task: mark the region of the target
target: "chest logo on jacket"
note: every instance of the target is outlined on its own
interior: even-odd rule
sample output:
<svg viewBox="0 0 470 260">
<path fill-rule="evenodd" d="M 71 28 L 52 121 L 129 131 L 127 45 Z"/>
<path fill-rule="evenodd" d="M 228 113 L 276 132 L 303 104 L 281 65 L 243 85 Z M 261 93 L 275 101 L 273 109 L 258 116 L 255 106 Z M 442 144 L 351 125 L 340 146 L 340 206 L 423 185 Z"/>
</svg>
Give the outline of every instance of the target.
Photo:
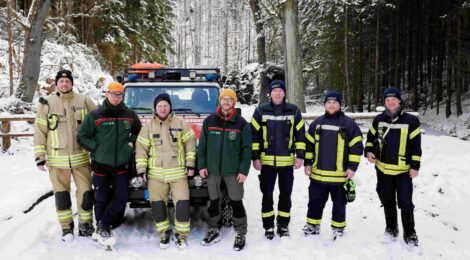
<svg viewBox="0 0 470 260">
<path fill-rule="evenodd" d="M 123 123 L 124 130 L 125 129 L 127 130 L 130 129 L 131 125 L 130 127 L 130 123 L 129 120 L 124 120 Z"/>
</svg>

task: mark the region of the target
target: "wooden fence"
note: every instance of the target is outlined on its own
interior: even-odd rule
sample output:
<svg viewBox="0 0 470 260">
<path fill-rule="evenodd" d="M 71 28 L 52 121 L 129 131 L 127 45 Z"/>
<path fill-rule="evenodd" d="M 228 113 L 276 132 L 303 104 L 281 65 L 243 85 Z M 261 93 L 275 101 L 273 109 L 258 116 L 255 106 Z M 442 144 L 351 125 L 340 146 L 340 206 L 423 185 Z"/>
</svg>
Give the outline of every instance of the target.
<svg viewBox="0 0 470 260">
<path fill-rule="evenodd" d="M 1 130 L 0 135 L 2 138 L 2 147 L 3 151 L 7 151 L 10 147 L 11 143 L 11 138 L 14 137 L 31 137 L 35 134 L 32 132 L 10 132 L 11 124 L 12 121 L 21 121 L 34 122 L 35 120 L 35 115 L 10 115 L 6 116 L 0 116 L 0 119 L 2 127 Z"/>
</svg>

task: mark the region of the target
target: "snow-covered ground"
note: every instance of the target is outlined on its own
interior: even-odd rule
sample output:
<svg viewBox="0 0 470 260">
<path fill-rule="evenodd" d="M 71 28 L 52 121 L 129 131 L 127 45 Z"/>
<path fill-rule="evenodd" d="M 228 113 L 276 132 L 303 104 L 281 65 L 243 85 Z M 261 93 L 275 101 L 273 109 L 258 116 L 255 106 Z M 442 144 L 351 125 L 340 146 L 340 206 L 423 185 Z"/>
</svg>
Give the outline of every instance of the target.
<svg viewBox="0 0 470 260">
<path fill-rule="evenodd" d="M 445 102 L 441 102 L 439 109 L 439 114 L 437 114 L 437 108 L 435 105 L 433 109 L 425 110 L 420 111 L 420 120 L 428 125 L 433 129 L 464 140 L 470 140 L 470 93 L 468 93 L 463 96 L 462 105 L 463 114 L 459 116 L 456 115 L 456 109 L 455 100 L 452 104 L 452 113 L 447 119 L 445 116 Z"/>
<path fill-rule="evenodd" d="M 9 153 L 0 154 L 0 172 L 4 178 L 0 185 L 0 256 L 4 259 L 100 259 L 111 257 L 115 259 L 148 259 L 152 258 L 195 259 L 225 258 L 234 259 L 429 259 L 470 259 L 470 226 L 468 208 L 470 177 L 467 164 L 470 160 L 470 143 L 455 138 L 428 133 L 423 136 L 423 149 L 422 166 L 419 177 L 414 180 L 415 190 L 414 195 L 416 228 L 420 241 L 420 248 L 412 250 L 407 249 L 401 239 L 393 243 L 383 243 L 384 215 L 375 191 L 376 181 L 374 167 L 363 158 L 355 179 L 357 184 L 357 200 L 347 206 L 347 232 L 341 240 L 332 242 L 330 225 L 331 203 L 327 203 L 322 223 L 321 234 L 318 239 L 304 237 L 302 229 L 306 219 L 309 181 L 301 169 L 296 171 L 292 203 L 291 239 L 287 241 L 268 241 L 264 239 L 260 215 L 261 207 L 261 194 L 256 170 L 252 169 L 246 182 L 244 203 L 247 210 L 249 228 L 246 249 L 238 253 L 232 250 L 235 233 L 231 228 L 223 230 L 221 242 L 206 248 L 198 244 L 205 234 L 206 226 L 201 220 L 194 220 L 188 242 L 190 247 L 185 251 L 179 251 L 174 245 L 166 250 L 159 250 L 150 211 L 146 209 L 128 209 L 126 223 L 114 231 L 118 241 L 114 252 L 107 252 L 89 239 L 78 237 L 69 245 L 60 241 L 60 229 L 54 209 L 54 198 L 50 197 L 39 204 L 27 214 L 23 213 L 39 197 L 52 189 L 47 175 L 35 169 L 33 160 L 31 139 L 25 139 L 20 142 L 13 142 Z M 251 116 L 253 108 L 243 106 L 243 112 L 246 119 Z M 75 201 L 72 206 L 76 212 Z"/>
</svg>

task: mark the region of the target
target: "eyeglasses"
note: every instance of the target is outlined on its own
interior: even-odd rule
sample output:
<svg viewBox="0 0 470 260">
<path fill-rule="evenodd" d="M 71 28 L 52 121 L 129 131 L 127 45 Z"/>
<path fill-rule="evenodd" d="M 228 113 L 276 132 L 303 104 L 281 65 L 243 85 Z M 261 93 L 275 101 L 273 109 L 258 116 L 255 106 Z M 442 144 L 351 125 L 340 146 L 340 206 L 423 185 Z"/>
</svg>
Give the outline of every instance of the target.
<svg viewBox="0 0 470 260">
<path fill-rule="evenodd" d="M 232 98 L 228 97 L 223 97 L 222 99 L 221 97 L 221 102 L 233 103 L 233 102 Z"/>
<path fill-rule="evenodd" d="M 117 98 L 122 98 L 124 95 L 124 93 L 117 92 L 119 93 L 113 92 L 106 92 L 109 93 L 112 97 Z"/>
</svg>

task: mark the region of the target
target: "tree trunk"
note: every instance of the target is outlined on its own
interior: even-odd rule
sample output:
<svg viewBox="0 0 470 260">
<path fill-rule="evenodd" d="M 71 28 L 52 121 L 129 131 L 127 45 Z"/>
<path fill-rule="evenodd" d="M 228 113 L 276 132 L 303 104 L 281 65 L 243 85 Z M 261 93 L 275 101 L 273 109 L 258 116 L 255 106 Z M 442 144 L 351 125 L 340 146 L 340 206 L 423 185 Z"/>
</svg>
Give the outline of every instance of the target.
<svg viewBox="0 0 470 260">
<path fill-rule="evenodd" d="M 22 67 L 22 74 L 20 84 L 15 94 L 17 98 L 18 98 L 25 102 L 32 102 L 33 96 L 34 98 L 35 89 L 39 75 L 40 69 L 40 65 L 41 51 L 44 39 L 43 34 L 43 25 L 51 7 L 51 0 L 41 0 L 38 4 L 33 7 L 30 28 L 25 33 L 25 43 Z"/>
<path fill-rule="evenodd" d="M 452 69 L 452 53 L 451 42 L 452 44 L 451 37 L 452 37 L 451 32 L 452 32 L 451 27 L 451 19 L 452 18 L 448 17 L 447 39 L 447 69 L 447 74 L 446 95 L 446 118 L 447 118 L 452 114 L 451 107 L 451 96 L 452 94 L 451 89 Z"/>
<path fill-rule="evenodd" d="M 292 103 L 296 104 L 302 112 L 305 112 L 304 93 L 303 79 L 301 63 L 299 39 L 297 30 L 298 26 L 298 19 L 297 0 L 287 0 L 282 4 L 283 14 L 283 31 L 285 42 L 284 40 L 285 59 L 284 66 L 286 73 L 287 99 Z"/>
<path fill-rule="evenodd" d="M 435 76 L 436 84 L 436 106 L 437 104 L 436 112 L 437 116 L 439 114 L 440 104 L 442 100 L 442 96 L 443 76 L 443 66 L 445 55 L 445 42 L 443 41 L 436 41 L 438 50 L 437 49 L 438 54 L 437 59 L 437 71 Z M 439 28 L 438 33 L 441 33 L 438 35 L 442 35 L 445 33 L 445 29 L 443 29 L 443 25 L 439 23 Z"/>
<path fill-rule="evenodd" d="M 259 0 L 250 0 L 249 4 L 253 15 L 253 19 L 255 26 L 255 30 L 257 35 L 256 40 L 257 48 L 256 46 L 257 55 L 257 59 L 259 66 L 260 75 L 260 79 L 259 102 L 260 104 L 268 102 L 268 84 L 266 74 L 266 38 L 264 28 L 264 23 L 261 16 L 261 10 L 259 6 Z"/>
<path fill-rule="evenodd" d="M 184 30 L 183 37 L 183 49 L 182 54 L 183 60 L 182 64 L 184 68 L 187 68 L 187 56 L 188 58 L 187 51 L 187 40 L 188 26 L 188 22 L 189 18 L 188 11 L 189 7 L 188 6 L 188 0 L 184 0 L 184 17 L 183 26 Z"/>
<path fill-rule="evenodd" d="M 368 101 L 367 108 L 368 112 L 371 112 L 372 108 L 372 81 L 373 83 L 372 70 L 370 69 L 367 70 L 368 80 L 367 84 L 368 88 L 367 93 L 368 97 Z M 371 67 L 372 61 L 372 57 L 371 48 L 370 46 L 366 49 L 368 49 L 368 61 L 367 63 L 369 67 Z"/>
<path fill-rule="evenodd" d="M 194 54 L 194 65 L 200 65 L 201 63 L 201 40 L 202 26 L 201 28 L 202 6 L 201 1 L 196 1 L 195 5 L 196 17 L 195 28 L 194 47 L 195 45 Z"/>
<path fill-rule="evenodd" d="M 411 83 L 410 87 L 412 88 L 413 98 L 413 102 L 412 107 L 414 111 L 417 111 L 418 103 L 418 93 L 417 89 L 418 77 L 418 43 L 417 45 L 418 37 L 418 19 L 415 15 L 412 25 L 412 35 L 411 56 L 411 61 L 412 66 L 411 77 Z M 419 10 L 415 5 L 415 11 L 419 11 Z"/>
<path fill-rule="evenodd" d="M 14 50 L 13 45 L 13 41 L 12 24 L 13 20 L 12 19 L 11 12 L 13 8 L 13 0 L 7 0 L 7 23 L 8 43 L 8 54 L 9 74 L 9 84 L 10 96 L 13 95 L 13 65 L 14 67 L 13 58 L 13 54 Z"/>
<path fill-rule="evenodd" d="M 348 3 L 344 3 L 345 14 L 344 27 L 344 64 L 345 86 L 346 102 L 348 109 L 348 111 L 354 112 L 354 109 L 352 105 L 352 97 L 351 88 L 349 80 L 349 62 L 348 41 L 348 35 L 349 31 L 348 26 L 348 11 L 349 13 Z"/>
<path fill-rule="evenodd" d="M 457 26 L 456 31 L 457 29 L 456 35 L 457 33 L 456 42 L 456 53 L 457 51 L 456 58 L 456 110 L 457 116 L 463 115 L 461 101 L 462 78 L 462 67 L 461 69 L 462 64 L 461 43 L 461 26 L 460 3 L 457 12 Z"/>
<path fill-rule="evenodd" d="M 399 61 L 400 47 L 400 5 L 397 5 L 396 14 L 396 29 L 395 48 L 395 69 L 394 82 L 394 86 L 400 89 L 400 80 L 399 76 L 400 66 L 401 62 Z"/>
<path fill-rule="evenodd" d="M 378 8 L 377 7 L 376 18 L 376 32 L 375 53 L 375 65 L 374 86 L 374 96 L 375 106 L 378 106 L 379 104 L 380 89 L 379 84 L 379 74 L 380 70 L 379 65 L 379 57 L 380 37 L 380 32 L 379 27 L 380 29 L 380 16 Z"/>
<path fill-rule="evenodd" d="M 357 56 L 356 60 L 358 73 L 357 72 L 358 79 L 356 95 L 356 103 L 358 108 L 358 112 L 363 112 L 363 98 L 364 94 L 363 83 L 363 67 L 362 56 L 363 42 L 362 44 L 363 38 L 363 28 L 362 26 L 363 20 L 361 16 L 359 19 L 359 32 Z"/>
<path fill-rule="evenodd" d="M 182 51 L 183 34 L 180 27 L 179 29 L 178 27 L 178 36 L 177 36 L 179 40 L 178 42 L 177 53 L 177 61 L 174 63 L 178 66 L 176 67 L 182 67 Z"/>
<path fill-rule="evenodd" d="M 210 0 L 208 2 L 208 7 L 207 12 L 208 10 L 207 21 L 207 26 L 206 53 L 206 59 L 208 59 L 209 61 L 205 61 L 208 62 L 212 59 L 212 49 L 211 47 L 214 41 L 212 39 L 213 36 L 212 31 L 212 1 Z"/>
<path fill-rule="evenodd" d="M 225 4 L 224 17 L 224 32 L 223 36 L 224 52 L 223 59 L 224 57 L 223 64 L 223 69 L 225 74 L 229 73 L 228 72 L 228 34 L 229 26 L 228 22 L 229 16 L 227 9 L 227 3 Z"/>
<path fill-rule="evenodd" d="M 251 20 L 251 16 L 249 15 L 248 14 L 247 25 L 246 29 L 247 28 L 248 33 L 247 42 L 248 40 L 247 47 L 248 48 L 247 50 L 246 63 L 250 63 L 251 47 L 251 27 L 252 29 Z"/>
</svg>

